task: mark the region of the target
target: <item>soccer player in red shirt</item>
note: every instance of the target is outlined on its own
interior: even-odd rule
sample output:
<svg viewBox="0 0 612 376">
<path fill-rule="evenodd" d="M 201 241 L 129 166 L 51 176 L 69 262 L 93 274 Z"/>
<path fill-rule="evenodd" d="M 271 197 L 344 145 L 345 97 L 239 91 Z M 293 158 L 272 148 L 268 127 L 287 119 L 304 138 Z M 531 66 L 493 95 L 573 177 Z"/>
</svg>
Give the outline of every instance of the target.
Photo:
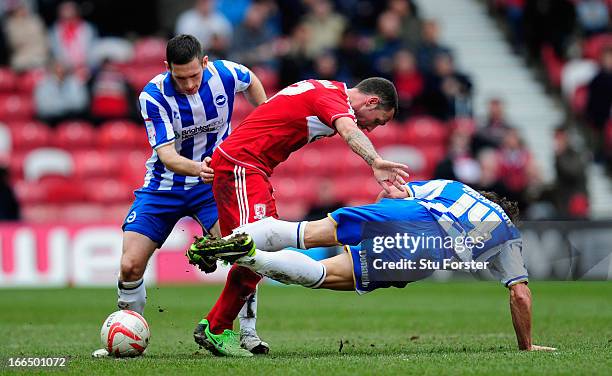
<svg viewBox="0 0 612 376">
<path fill-rule="evenodd" d="M 408 174 L 405 165 L 384 160 L 378 154 L 364 132 L 369 132 L 391 120 L 397 111 L 398 101 L 394 84 L 382 78 L 368 78 L 349 90 L 343 82 L 320 80 L 304 80 L 282 90 L 254 110 L 222 144 L 216 148 L 210 165 L 214 169 L 213 192 L 217 204 L 221 234 L 226 236 L 239 226 L 268 217 L 278 218 L 272 187 L 268 179 L 277 165 L 287 159 L 291 153 L 322 137 L 331 137 L 337 133 L 344 139 L 354 152 L 361 156 L 372 168 L 374 177 L 387 192 L 392 184 L 402 191 Z M 225 287 L 217 302 L 205 319 L 198 324 L 194 333 L 195 341 L 218 355 L 250 356 L 254 353 L 267 353 L 269 347 L 256 336 L 253 318 L 247 328 L 241 327 L 242 346 L 251 351 L 242 350 L 232 329 L 232 323 L 247 300 L 253 296 L 261 276 L 246 268 L 234 265 L 228 275 Z"/>
</svg>

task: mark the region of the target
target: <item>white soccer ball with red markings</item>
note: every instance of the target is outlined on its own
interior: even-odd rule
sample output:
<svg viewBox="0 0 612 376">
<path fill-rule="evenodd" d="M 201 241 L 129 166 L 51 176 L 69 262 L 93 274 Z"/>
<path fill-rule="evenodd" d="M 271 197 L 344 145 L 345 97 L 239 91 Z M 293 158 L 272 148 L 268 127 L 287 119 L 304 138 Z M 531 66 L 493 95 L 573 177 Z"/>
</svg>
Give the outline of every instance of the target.
<svg viewBox="0 0 612 376">
<path fill-rule="evenodd" d="M 109 315 L 102 326 L 101 331 L 101 338 L 102 346 L 108 351 L 109 355 L 117 357 L 133 357 L 142 355 L 148 345 L 150 336 L 150 332 L 148 324 L 144 318 L 139 314 L 130 310 L 120 310 Z"/>
</svg>

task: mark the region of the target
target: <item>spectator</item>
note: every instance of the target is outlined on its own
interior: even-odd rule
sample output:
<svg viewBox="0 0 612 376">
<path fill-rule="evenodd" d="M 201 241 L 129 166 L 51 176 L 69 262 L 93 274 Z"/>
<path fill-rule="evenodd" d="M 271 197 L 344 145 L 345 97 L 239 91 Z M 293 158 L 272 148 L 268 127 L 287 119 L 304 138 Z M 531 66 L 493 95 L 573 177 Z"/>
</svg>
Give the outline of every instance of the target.
<svg viewBox="0 0 612 376">
<path fill-rule="evenodd" d="M 416 98 L 422 93 L 424 86 L 424 79 L 420 72 L 418 72 L 414 55 L 408 49 L 401 49 L 396 53 L 394 58 L 393 79 L 398 93 L 400 110 L 399 114 L 404 117 L 409 114 Z"/>
<path fill-rule="evenodd" d="M 517 52 L 522 48 L 523 34 L 523 26 L 524 12 L 525 4 L 526 0 L 505 0 L 505 14 L 510 30 L 510 40 L 514 51 Z"/>
<path fill-rule="evenodd" d="M 280 63 L 279 75 L 280 83 L 282 87 L 290 85 L 304 78 L 304 72 L 312 71 L 312 61 L 308 56 L 306 50 L 309 37 L 309 29 L 303 24 L 298 24 L 294 29 L 289 39 L 284 41 L 279 45 Z"/>
<path fill-rule="evenodd" d="M 42 120 L 52 125 L 71 118 L 83 117 L 87 111 L 88 97 L 86 87 L 79 78 L 60 62 L 53 61 L 50 65 L 46 74 L 36 85 L 34 93 L 34 98 L 37 116 Z"/>
<path fill-rule="evenodd" d="M 264 64 L 269 65 L 273 65 L 275 61 L 275 46 L 277 34 L 266 22 L 270 11 L 268 5 L 263 3 L 253 3 L 248 9 L 243 21 L 236 29 L 233 36 L 231 60 L 238 61 L 247 66 L 254 66 Z"/>
<path fill-rule="evenodd" d="M 399 15 L 391 11 L 386 11 L 379 16 L 377 27 L 377 31 L 373 41 L 373 50 L 371 54 L 372 63 L 376 75 L 388 78 L 392 78 L 393 62 L 393 58 L 396 52 L 404 46 L 400 37 L 401 29 L 401 19 Z"/>
<path fill-rule="evenodd" d="M 226 17 L 230 24 L 235 25 L 240 25 L 244 20 L 248 12 L 248 10 L 252 5 L 253 2 L 250 0 L 219 0 L 215 2 L 217 2 L 216 9 Z"/>
<path fill-rule="evenodd" d="M 587 119 L 590 123 L 597 131 L 601 131 L 610 117 L 612 102 L 612 46 L 607 46 L 602 51 L 600 59 L 600 67 L 598 72 L 588 85 L 588 96 L 586 108 L 586 113 Z"/>
<path fill-rule="evenodd" d="M 175 35 L 183 34 L 187 34 L 195 36 L 206 50 L 210 51 L 215 35 L 216 37 L 216 49 L 226 50 L 232 39 L 232 26 L 225 16 L 216 10 L 216 4 L 214 0 L 196 0 L 194 7 L 182 13 L 178 18 L 175 30 Z"/>
<path fill-rule="evenodd" d="M 476 184 L 479 180 L 481 175 L 479 163 L 474 159 L 470 149 L 471 135 L 471 131 L 465 127 L 457 127 L 452 132 L 449 139 L 449 146 L 447 156 L 435 167 L 434 178 L 439 179 L 457 180 L 468 184 Z"/>
<path fill-rule="evenodd" d="M 18 221 L 20 218 L 20 205 L 9 182 L 8 164 L 3 161 L 0 164 L 0 221 Z"/>
<path fill-rule="evenodd" d="M 512 127 L 506 120 L 503 100 L 500 98 L 492 98 L 488 104 L 488 112 L 487 117 L 484 123 L 476 133 L 473 142 L 473 149 L 476 154 L 483 148 L 499 148 L 506 134 Z"/>
<path fill-rule="evenodd" d="M 502 181 L 508 192 L 508 198 L 518 202 L 520 209 L 525 209 L 527 205 L 531 193 L 530 190 L 536 187 L 540 180 L 539 174 L 531 153 L 525 146 L 518 133 L 515 129 L 510 129 L 504 137 L 499 155 L 500 165 L 500 174 Z"/>
<path fill-rule="evenodd" d="M 50 37 L 51 41 L 51 49 L 53 53 L 54 59 L 72 69 L 83 78 L 87 77 L 88 71 L 92 64 L 92 56 L 97 36 L 94 27 L 88 22 L 81 18 L 77 4 L 71 1 L 67 1 L 60 4 L 58 8 L 58 19 L 51 29 Z"/>
<path fill-rule="evenodd" d="M 346 21 L 344 17 L 338 13 L 334 12 L 333 5 L 329 0 L 311 0 L 309 3 L 310 7 L 309 12 L 305 15 L 303 23 L 308 30 L 310 36 L 307 42 L 307 53 L 310 58 L 314 58 L 325 51 L 334 48 L 338 45 L 346 25 Z"/>
<path fill-rule="evenodd" d="M 576 4 L 576 10 L 578 21 L 585 35 L 588 36 L 600 33 L 607 31 L 609 23 L 609 10 L 604 0 L 578 0 Z"/>
<path fill-rule="evenodd" d="M 452 50 L 439 42 L 439 28 L 438 23 L 434 20 L 427 20 L 423 22 L 421 31 L 422 39 L 417 49 L 417 59 L 418 67 L 421 72 L 428 73 L 433 71 L 434 61 L 437 56 L 443 53 L 450 55 Z"/>
<path fill-rule="evenodd" d="M 5 25 L 5 30 L 7 37 L 9 47 L 11 51 L 10 66 L 17 71 L 25 71 L 31 69 L 44 67 L 48 54 L 48 40 L 45 27 L 41 19 L 36 15 L 31 13 L 26 5 L 21 2 L 17 2 L 14 7 L 10 9 L 8 18 Z"/>
<path fill-rule="evenodd" d="M 384 11 L 387 6 L 387 1 L 375 0 L 336 0 L 335 2 L 337 5 L 340 13 L 346 16 L 350 25 L 361 33 L 368 33 L 376 27 L 377 21 L 380 14 Z M 287 0 L 278 0 L 282 2 Z"/>
<path fill-rule="evenodd" d="M 509 193 L 500 178 L 499 171 L 500 167 L 499 165 L 498 154 L 495 149 L 487 148 L 480 151 L 477 155 L 477 159 L 480 169 L 480 174 L 478 182 L 474 186 L 476 189 L 486 191 L 492 191 L 503 197 L 509 196 Z"/>
<path fill-rule="evenodd" d="M 95 72 L 88 84 L 89 88 L 89 95 L 91 99 L 90 112 L 92 118 L 97 122 L 101 122 L 106 120 L 126 118 L 137 118 L 135 105 L 136 101 L 135 94 L 128 83 L 126 76 L 119 70 L 113 62 L 109 60 L 105 60 L 97 72 Z"/>
<path fill-rule="evenodd" d="M 325 52 L 316 57 L 313 63 L 313 72 L 306 77 L 308 78 L 330 80 L 335 80 L 343 82 L 348 82 L 351 78 L 349 73 L 346 68 L 339 66 L 336 56 L 330 51 L 329 52 Z"/>
<path fill-rule="evenodd" d="M 347 70 L 351 78 L 347 83 L 355 84 L 364 79 L 373 75 L 370 62 L 361 37 L 352 29 L 347 29 L 343 34 L 339 45 L 336 51 L 336 55 L 340 66 Z"/>
<path fill-rule="evenodd" d="M 564 60 L 566 53 L 569 39 L 575 27 L 576 22 L 576 18 L 574 6 L 570 0 L 526 0 L 524 13 L 525 37 L 530 58 L 535 62 L 540 58 L 541 48 L 544 44 L 549 44 L 554 48 L 556 55 Z"/>
<path fill-rule="evenodd" d="M 561 218 L 564 219 L 582 219 L 588 217 L 588 204 L 586 184 L 586 170 L 587 164 L 583 156 L 571 146 L 568 131 L 565 127 L 560 127 L 555 130 L 554 138 L 555 168 L 557 176 L 554 189 L 554 203 Z M 583 205 L 586 201 L 587 205 Z"/>
<path fill-rule="evenodd" d="M 388 10 L 393 13 L 397 14 L 400 18 L 400 37 L 403 42 L 403 44 L 413 49 L 417 47 L 420 41 L 422 24 L 416 12 L 416 6 L 411 0 L 390 0 L 388 4 Z"/>
<path fill-rule="evenodd" d="M 462 116 L 471 116 L 471 96 L 472 84 L 470 80 L 466 75 L 456 71 L 451 56 L 446 53 L 440 53 L 435 58 L 434 63 L 433 72 L 427 75 L 424 93 L 420 100 L 428 113 L 442 120 L 446 120 L 450 118 Z"/>
</svg>

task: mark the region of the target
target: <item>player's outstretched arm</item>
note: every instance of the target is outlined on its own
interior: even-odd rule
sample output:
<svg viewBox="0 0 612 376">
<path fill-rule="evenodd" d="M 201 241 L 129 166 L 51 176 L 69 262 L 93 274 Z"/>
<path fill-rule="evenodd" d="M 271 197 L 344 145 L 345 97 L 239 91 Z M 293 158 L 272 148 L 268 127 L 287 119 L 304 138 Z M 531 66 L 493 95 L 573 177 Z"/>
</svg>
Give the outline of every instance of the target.
<svg viewBox="0 0 612 376">
<path fill-rule="evenodd" d="M 372 167 L 375 178 L 385 191 L 389 192 L 389 186 L 392 185 L 403 191 L 403 186 L 409 175 L 406 171 L 408 168 L 406 165 L 385 160 L 381 158 L 368 138 L 357 126 L 354 121 L 347 117 L 340 117 L 334 123 L 336 129 L 340 135 L 347 143 L 355 153 L 359 155 Z"/>
<path fill-rule="evenodd" d="M 252 105 L 256 107 L 260 105 L 266 101 L 267 97 L 263 85 L 256 75 L 251 71 L 250 73 L 251 79 L 251 83 L 248 88 L 245 92 L 245 95 L 247 99 Z"/>
<path fill-rule="evenodd" d="M 531 331 L 531 308 L 532 302 L 531 293 L 526 283 L 519 283 L 509 287 L 510 297 L 510 306 L 513 324 L 516 334 L 519 349 L 529 351 L 555 351 L 555 348 L 535 345 L 532 344 Z"/>
<path fill-rule="evenodd" d="M 177 153 L 173 142 L 155 149 L 162 162 L 167 168 L 175 173 L 188 176 L 202 176 L 204 171 L 212 174 L 212 169 L 209 168 L 207 162 L 199 162 L 191 160 L 182 156 Z"/>
</svg>

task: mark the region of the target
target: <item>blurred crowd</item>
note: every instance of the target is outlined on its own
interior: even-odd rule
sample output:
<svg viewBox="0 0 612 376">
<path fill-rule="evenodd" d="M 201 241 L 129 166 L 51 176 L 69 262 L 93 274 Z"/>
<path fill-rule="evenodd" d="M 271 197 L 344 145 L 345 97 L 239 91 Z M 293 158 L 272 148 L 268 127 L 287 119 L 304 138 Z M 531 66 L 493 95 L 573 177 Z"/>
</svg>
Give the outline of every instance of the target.
<svg viewBox="0 0 612 376">
<path fill-rule="evenodd" d="M 201 41 L 210 59 L 224 58 L 237 61 L 253 69 L 272 93 L 284 86 L 306 78 L 342 80 L 350 86 L 369 76 L 384 76 L 396 84 L 400 100 L 400 113 L 393 127 L 401 127 L 418 117 L 430 118 L 444 125 L 448 143 L 445 152 L 435 157 L 435 168 L 428 178 L 454 178 L 487 190 L 494 190 L 519 201 L 525 210 L 536 200 L 551 203 L 545 217 L 585 218 L 588 210 L 583 164 L 568 166 L 583 160 L 572 156 L 580 153 L 571 143 L 573 129 L 561 126 L 555 134 L 558 184 L 553 187 L 543 187 L 536 164 L 516 128 L 505 119 L 503 98 L 491 98 L 486 119 L 474 119 L 471 99 L 473 86 L 469 73 L 456 66 L 451 48 L 440 41 L 440 26 L 435 19 L 424 19 L 412 0 L 194 0 L 136 0 L 127 2 L 30 0 L 4 0 L 0 5 L 0 66 L 6 66 L 2 71 L 18 78 L 18 85 L 30 85 L 34 117 L 51 127 L 76 119 L 85 120 L 95 126 L 118 118 L 139 122 L 136 97 L 146 82 L 163 69 L 165 39 L 180 33 L 193 34 Z M 571 57 L 571 38 L 578 27 L 580 38 L 597 38 L 609 31 L 609 2 L 593 0 L 574 1 L 558 0 L 494 0 L 490 6 L 506 19 L 514 48 L 539 61 L 540 51 L 548 46 L 560 60 Z M 601 63 L 588 86 L 590 95 L 586 101 L 584 115 L 593 128 L 603 130 L 610 118 L 610 79 L 612 72 L 612 49 L 602 47 Z M 582 196 L 577 204 L 574 194 L 566 198 L 567 189 L 556 189 L 561 184 Z M 3 118 L 2 99 L 0 94 L 0 122 L 10 123 L 10 119 Z"/>
</svg>

